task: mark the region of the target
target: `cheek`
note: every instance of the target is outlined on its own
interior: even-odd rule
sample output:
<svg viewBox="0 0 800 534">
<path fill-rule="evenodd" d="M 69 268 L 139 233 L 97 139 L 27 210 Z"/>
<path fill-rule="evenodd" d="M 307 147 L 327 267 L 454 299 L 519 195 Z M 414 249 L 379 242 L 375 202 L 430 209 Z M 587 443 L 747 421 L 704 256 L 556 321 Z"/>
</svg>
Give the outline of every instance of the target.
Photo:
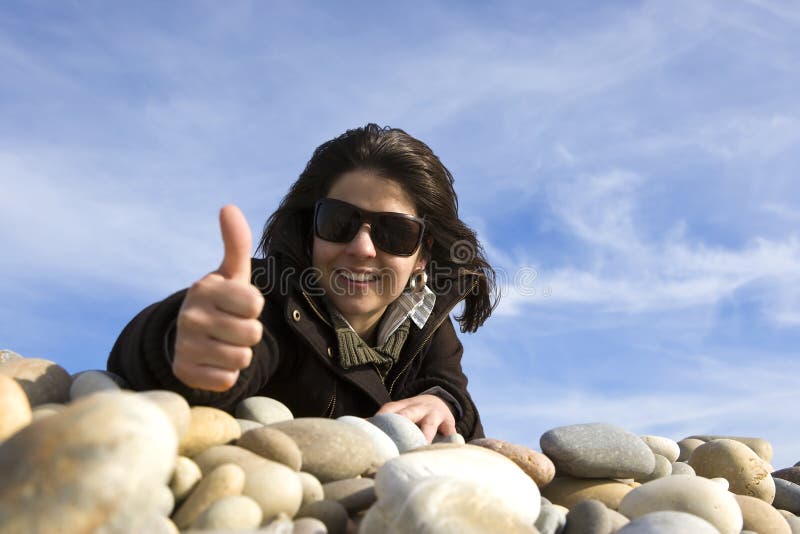
<svg viewBox="0 0 800 534">
<path fill-rule="evenodd" d="M 317 269 L 324 270 L 329 262 L 336 256 L 335 244 L 321 240 L 315 236 L 312 245 L 312 266 Z"/>
</svg>

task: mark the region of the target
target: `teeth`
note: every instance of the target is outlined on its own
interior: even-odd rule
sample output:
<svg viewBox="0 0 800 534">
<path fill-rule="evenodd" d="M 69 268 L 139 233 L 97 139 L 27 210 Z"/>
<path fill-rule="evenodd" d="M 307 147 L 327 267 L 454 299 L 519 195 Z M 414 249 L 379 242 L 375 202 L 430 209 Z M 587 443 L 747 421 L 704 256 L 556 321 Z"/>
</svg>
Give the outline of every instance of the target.
<svg viewBox="0 0 800 534">
<path fill-rule="evenodd" d="M 342 272 L 342 275 L 350 280 L 360 282 L 364 282 L 369 281 L 374 279 L 374 276 L 364 273 L 358 273 Z"/>
</svg>

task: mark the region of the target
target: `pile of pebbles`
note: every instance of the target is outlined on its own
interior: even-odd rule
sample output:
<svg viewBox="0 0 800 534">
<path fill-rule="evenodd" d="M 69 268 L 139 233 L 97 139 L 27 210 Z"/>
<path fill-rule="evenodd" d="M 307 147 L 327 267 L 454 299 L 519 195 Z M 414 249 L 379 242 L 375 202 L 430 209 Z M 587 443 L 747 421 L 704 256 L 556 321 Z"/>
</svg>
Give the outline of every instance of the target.
<svg viewBox="0 0 800 534">
<path fill-rule="evenodd" d="M 776 470 L 770 464 L 773 447 L 764 439 L 699 435 L 676 442 L 661 436 L 639 436 L 609 424 L 580 424 L 554 428 L 541 435 L 540 451 L 494 439 L 479 439 L 466 444 L 459 435 L 438 439 L 430 446 L 416 425 L 396 414 L 384 414 L 367 419 L 347 416 L 338 419 L 294 418 L 286 406 L 265 396 L 244 399 L 232 415 L 211 407 L 190 407 L 182 397 L 169 391 L 131 392 L 119 378 L 102 371 L 88 371 L 72 376 L 54 362 L 0 352 L 0 533 L 35 532 L 142 532 L 381 533 L 584 533 L 800 533 L 800 465 Z"/>
</svg>

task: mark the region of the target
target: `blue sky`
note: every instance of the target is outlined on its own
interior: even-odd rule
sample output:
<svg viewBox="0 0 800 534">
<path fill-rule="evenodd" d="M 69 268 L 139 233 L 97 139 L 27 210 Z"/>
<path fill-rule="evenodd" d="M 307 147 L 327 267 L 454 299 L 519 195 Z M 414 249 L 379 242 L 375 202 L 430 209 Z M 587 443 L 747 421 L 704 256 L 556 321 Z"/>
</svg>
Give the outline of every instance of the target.
<svg viewBox="0 0 800 534">
<path fill-rule="evenodd" d="M 693 433 L 756 434 L 774 443 L 776 468 L 800 461 L 800 179 L 800 6 L 796 2 L 667 0 L 630 2 L 414 2 L 383 5 L 366 2 L 3 2 L 0 22 L 0 347 L 59 362 L 71 372 L 102 367 L 118 332 L 137 311 L 217 267 L 222 254 L 216 212 L 226 202 L 240 205 L 256 234 L 318 144 L 351 127 L 373 122 L 400 127 L 429 143 L 455 175 L 462 218 L 476 229 L 504 283 L 500 308 L 477 334 L 463 336 L 466 370 L 488 434 L 538 448 L 538 436 L 553 426 L 592 421 L 613 422 L 638 433 L 656 433 L 679 439 Z"/>
</svg>

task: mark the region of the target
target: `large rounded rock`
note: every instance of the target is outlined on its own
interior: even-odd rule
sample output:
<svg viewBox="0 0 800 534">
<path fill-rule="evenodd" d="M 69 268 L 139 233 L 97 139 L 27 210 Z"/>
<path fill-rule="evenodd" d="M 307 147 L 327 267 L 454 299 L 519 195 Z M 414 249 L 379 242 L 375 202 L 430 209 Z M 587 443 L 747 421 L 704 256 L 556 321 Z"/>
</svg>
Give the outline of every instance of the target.
<svg viewBox="0 0 800 534">
<path fill-rule="evenodd" d="M 294 440 L 281 431 L 270 427 L 263 426 L 245 432 L 236 444 L 263 457 L 283 464 L 298 472 L 302 465 L 302 454 Z"/>
<path fill-rule="evenodd" d="M 227 463 L 232 463 L 238 465 L 247 472 L 254 465 L 260 464 L 264 458 L 248 450 L 238 446 L 232 445 L 219 445 L 207 449 L 193 458 L 194 461 L 205 476 L 212 470 L 221 465 Z"/>
<path fill-rule="evenodd" d="M 399 451 L 393 440 L 382 430 L 372 423 L 363 418 L 352 416 L 341 416 L 336 420 L 344 423 L 353 425 L 362 430 L 369 436 L 375 450 L 375 459 L 373 465 L 369 468 L 368 473 L 374 473 L 387 461 L 399 455 Z"/>
<path fill-rule="evenodd" d="M 289 408 L 279 401 L 268 397 L 258 396 L 254 396 L 242 400 L 236 408 L 235 415 L 237 418 L 255 421 L 265 425 L 291 420 L 294 418 Z"/>
<path fill-rule="evenodd" d="M 621 502 L 619 512 L 632 520 L 653 512 L 666 511 L 686 512 L 704 519 L 716 527 L 721 534 L 737 534 L 741 531 L 743 522 L 742 513 L 733 495 L 708 479 L 697 476 L 674 475 L 655 480 L 644 484 L 628 493 Z"/>
<path fill-rule="evenodd" d="M 645 444 L 651 449 L 654 454 L 658 454 L 665 457 L 670 463 L 676 462 L 680 454 L 680 448 L 678 444 L 671 439 L 665 437 L 650 435 L 639 436 Z"/>
<path fill-rule="evenodd" d="M 112 394 L 97 394 L 77 401 L 68 406 L 57 416 L 44 418 L 25 427 L 0 446 L 0 522 L 8 532 L 56 532 L 68 525 L 71 532 L 89 532 L 105 524 L 109 531 L 140 531 L 139 522 L 144 521 L 148 512 L 157 509 L 159 499 L 158 488 L 167 483 L 172 472 L 177 450 L 177 438 L 170 422 L 157 407 L 132 393 L 117 392 Z"/>
<path fill-rule="evenodd" d="M 598 500 L 611 509 L 616 510 L 625 496 L 632 490 L 632 486 L 616 480 L 602 479 L 584 479 L 569 477 L 556 477 L 551 483 L 542 488 L 542 495 L 554 503 L 570 509 L 582 500 L 591 499 Z"/>
<path fill-rule="evenodd" d="M 689 459 L 689 463 L 698 475 L 708 478 L 721 477 L 727 479 L 730 485 L 730 491 L 737 494 L 757 497 L 771 504 L 775 496 L 775 484 L 765 463 L 752 449 L 738 441 L 727 439 L 714 439 L 696 448 Z"/>
<path fill-rule="evenodd" d="M 189 427 L 180 442 L 180 454 L 185 456 L 192 457 L 212 446 L 227 444 L 241 437 L 241 429 L 232 416 L 217 408 L 202 406 L 193 406 L 191 410 L 191 417 Z"/>
<path fill-rule="evenodd" d="M 671 475 L 684 475 L 695 476 L 696 474 L 694 470 L 691 466 L 684 462 L 678 462 L 672 463 L 671 468 Z"/>
<path fill-rule="evenodd" d="M 333 420 L 321 418 L 301 418 L 273 424 L 269 427 L 282 431 L 295 441 L 301 451 L 303 470 L 312 474 L 322 482 L 353 478 L 367 471 L 376 462 L 376 453 L 371 441 L 364 431 L 351 425 Z"/>
<path fill-rule="evenodd" d="M 429 478 L 417 479 L 415 483 L 402 489 L 396 486 L 388 487 L 383 490 L 381 499 L 369 509 L 360 526 L 359 534 L 406 534 L 452 532 L 471 534 L 493 532 L 534 534 L 538 532 L 534 525 L 535 518 L 538 513 L 538 505 L 534 513 L 520 509 L 519 504 L 508 501 L 490 487 L 475 480 L 467 480 L 450 476 L 434 476 Z M 378 473 L 378 477 L 392 464 L 402 460 L 405 454 L 390 461 Z M 433 450 L 409 455 L 415 457 L 442 452 Z M 537 487 L 528 479 L 532 488 Z"/>
<path fill-rule="evenodd" d="M 786 521 L 780 513 L 773 507 L 762 500 L 754 497 L 739 495 L 734 496 L 739 505 L 743 516 L 743 529 L 750 530 L 760 533 L 781 534 L 791 534 L 791 529 Z"/>
<path fill-rule="evenodd" d="M 718 530 L 709 522 L 695 515 L 689 513 L 676 511 L 658 511 L 641 516 L 629 523 L 619 530 L 617 534 L 673 534 L 677 533 L 706 534 L 719 534 Z"/>
<path fill-rule="evenodd" d="M 401 454 L 419 447 L 428 445 L 427 439 L 417 425 L 404 416 L 394 413 L 382 413 L 369 418 L 368 421 L 376 426 L 389 436 L 395 444 Z"/>
<path fill-rule="evenodd" d="M 786 510 L 795 514 L 800 514 L 800 485 L 794 483 L 787 480 L 779 479 L 775 479 L 776 494 L 772 504 L 775 508 Z"/>
<path fill-rule="evenodd" d="M 324 500 L 315 501 L 303 506 L 297 513 L 297 518 L 313 518 L 322 522 L 325 526 L 329 534 L 345 534 L 347 530 L 348 518 L 347 512 L 341 504 L 335 501 L 322 499 Z"/>
<path fill-rule="evenodd" d="M 555 473 L 555 467 L 552 461 L 548 457 L 541 453 L 527 447 L 506 442 L 501 440 L 489 438 L 481 438 L 470 441 L 470 444 L 484 447 L 504 455 L 515 463 L 527 474 L 532 478 L 540 489 L 554 479 Z"/>
<path fill-rule="evenodd" d="M 22 388 L 17 381 L 4 375 L 0 375 L 0 443 L 4 440 L 28 424 L 32 421 L 32 414 L 30 405 L 27 396 Z"/>
<path fill-rule="evenodd" d="M 698 439 L 707 442 L 719 439 L 730 439 L 741 443 L 747 446 L 757 454 L 760 458 L 766 462 L 770 462 L 772 460 L 773 452 L 773 448 L 770 442 L 761 438 L 719 435 L 694 435 L 689 438 Z"/>
<path fill-rule="evenodd" d="M 184 397 L 174 392 L 165 390 L 152 390 L 139 393 L 142 396 L 153 402 L 163 410 L 172 422 L 180 441 L 188 430 L 191 422 L 192 413 L 189 405 Z"/>
<path fill-rule="evenodd" d="M 12 359 L 0 364 L 0 374 L 16 379 L 27 395 L 31 408 L 46 403 L 66 403 L 69 399 L 69 393 L 71 385 L 71 378 L 68 372 L 57 364 L 51 361 L 37 358 L 22 358 L 20 359 Z"/>
<path fill-rule="evenodd" d="M 655 469 L 655 459 L 652 451 L 638 436 L 614 425 L 599 423 L 591 423 L 559 427 L 545 432 L 540 439 L 540 445 L 544 454 L 554 462 L 557 474 L 586 478 L 635 478 L 648 475 Z"/>
<path fill-rule="evenodd" d="M 504 503 L 502 507 L 509 516 L 507 525 L 512 526 L 519 522 L 532 525 L 538 515 L 540 506 L 540 495 L 537 485 L 518 466 L 500 454 L 480 447 L 466 445 L 452 448 L 425 450 L 402 455 L 384 464 L 375 477 L 375 490 L 378 500 L 377 506 L 381 506 L 388 518 L 398 511 L 394 507 L 405 499 L 421 499 L 429 490 L 431 498 L 444 498 L 450 496 L 463 505 L 470 503 L 483 511 L 490 504 L 478 505 L 474 499 L 483 498 Z M 424 492 L 417 493 L 416 487 L 422 480 L 431 477 L 445 477 L 452 480 L 440 488 L 432 487 Z M 480 490 L 466 490 L 464 494 L 453 489 L 459 480 L 479 486 Z"/>
</svg>

